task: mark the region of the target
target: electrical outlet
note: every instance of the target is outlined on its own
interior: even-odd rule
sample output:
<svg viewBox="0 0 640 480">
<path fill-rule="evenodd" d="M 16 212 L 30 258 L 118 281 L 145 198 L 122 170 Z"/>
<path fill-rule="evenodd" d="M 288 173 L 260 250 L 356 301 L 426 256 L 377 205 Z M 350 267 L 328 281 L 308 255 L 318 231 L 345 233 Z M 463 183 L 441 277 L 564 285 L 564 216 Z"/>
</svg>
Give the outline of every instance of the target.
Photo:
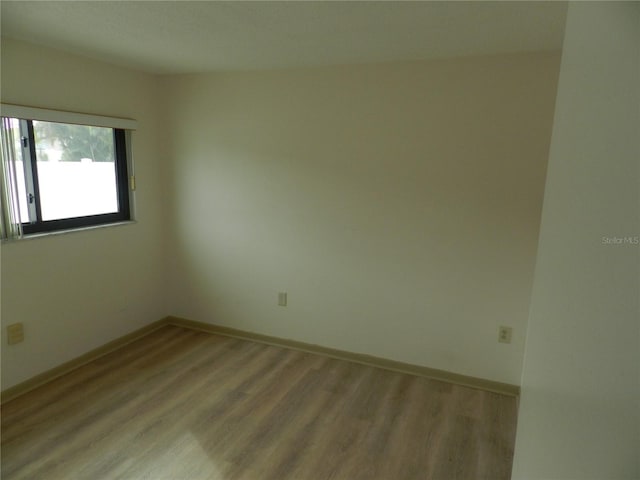
<svg viewBox="0 0 640 480">
<path fill-rule="evenodd" d="M 16 323 L 7 326 L 7 340 L 9 345 L 20 343 L 24 341 L 24 331 L 22 323 Z"/>
<path fill-rule="evenodd" d="M 507 344 L 511 343 L 512 337 L 512 327 L 501 326 L 499 327 L 498 342 Z"/>
<path fill-rule="evenodd" d="M 285 292 L 279 292 L 278 295 L 278 305 L 281 306 L 287 306 L 287 293 Z"/>
</svg>

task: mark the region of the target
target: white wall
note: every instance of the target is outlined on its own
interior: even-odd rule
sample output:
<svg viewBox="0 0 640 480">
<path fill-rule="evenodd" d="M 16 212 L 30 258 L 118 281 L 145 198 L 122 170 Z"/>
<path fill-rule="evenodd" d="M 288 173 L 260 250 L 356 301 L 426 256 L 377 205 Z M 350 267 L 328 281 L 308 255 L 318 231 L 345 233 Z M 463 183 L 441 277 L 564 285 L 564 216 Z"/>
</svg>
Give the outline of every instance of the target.
<svg viewBox="0 0 640 480">
<path fill-rule="evenodd" d="M 595 2 L 570 4 L 559 85 L 526 350 L 513 479 L 640 479 L 640 246 L 633 243 L 640 238 L 639 184 L 640 148 L 640 3 Z M 630 243 L 603 243 L 603 237 L 633 237 Z"/>
<path fill-rule="evenodd" d="M 109 341 L 165 316 L 167 311 L 164 300 L 165 254 L 165 196 L 162 186 L 162 151 L 158 146 L 161 121 L 159 117 L 157 78 L 52 50 L 2 38 L 2 102 L 112 116 L 133 118 L 139 121 L 139 130 L 133 134 L 133 150 L 137 179 L 136 205 L 139 221 L 134 225 L 112 227 L 3 244 L 1 250 L 2 388 L 7 388 L 80 355 Z M 23 321 L 26 338 L 24 343 L 8 347 L 5 337 L 5 325 Z"/>
<path fill-rule="evenodd" d="M 170 313 L 188 318 L 373 355 L 514 384 L 519 384 L 559 63 L 558 53 L 468 58 L 442 61 L 279 71 L 178 76 L 165 80 L 170 135 L 166 146 L 173 160 L 169 193 L 174 200 L 173 220 L 177 226 L 172 247 Z M 513 345 L 497 344 L 498 325 L 514 327 Z M 277 291 L 289 292 L 289 307 L 276 307 Z"/>
</svg>

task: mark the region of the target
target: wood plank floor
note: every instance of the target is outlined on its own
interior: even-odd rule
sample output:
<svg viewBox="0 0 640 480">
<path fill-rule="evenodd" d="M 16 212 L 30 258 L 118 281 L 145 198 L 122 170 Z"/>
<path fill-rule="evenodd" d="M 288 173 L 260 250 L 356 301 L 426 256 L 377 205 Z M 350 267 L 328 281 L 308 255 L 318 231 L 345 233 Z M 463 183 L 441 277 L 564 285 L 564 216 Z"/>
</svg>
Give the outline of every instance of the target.
<svg viewBox="0 0 640 480">
<path fill-rule="evenodd" d="M 94 480 L 103 479 L 217 479 L 277 480 L 372 479 L 500 480 L 510 478 L 516 419 L 516 398 L 510 397 L 282 348 L 167 326 L 2 406 L 2 479 Z"/>
</svg>

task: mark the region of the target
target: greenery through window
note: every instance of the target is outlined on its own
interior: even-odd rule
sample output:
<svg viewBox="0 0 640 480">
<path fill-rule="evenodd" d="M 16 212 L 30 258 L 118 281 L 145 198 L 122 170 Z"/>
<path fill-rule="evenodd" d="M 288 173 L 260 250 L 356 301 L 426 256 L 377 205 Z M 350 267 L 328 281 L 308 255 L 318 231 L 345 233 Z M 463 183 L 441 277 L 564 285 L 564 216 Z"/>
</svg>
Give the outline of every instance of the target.
<svg viewBox="0 0 640 480">
<path fill-rule="evenodd" d="M 107 128 L 37 121 L 33 121 L 37 149 L 38 159 L 47 162 L 50 151 L 61 151 L 60 161 L 80 161 L 84 158 L 88 158 L 95 162 L 114 162 L 114 146 L 112 129 Z"/>
</svg>

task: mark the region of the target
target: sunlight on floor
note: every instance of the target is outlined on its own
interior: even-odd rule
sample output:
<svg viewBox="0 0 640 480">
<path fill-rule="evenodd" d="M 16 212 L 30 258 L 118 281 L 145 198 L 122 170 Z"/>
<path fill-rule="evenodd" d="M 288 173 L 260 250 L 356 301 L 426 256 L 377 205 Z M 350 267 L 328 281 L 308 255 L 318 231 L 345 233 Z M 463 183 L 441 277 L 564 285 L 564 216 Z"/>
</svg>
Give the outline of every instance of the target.
<svg viewBox="0 0 640 480">
<path fill-rule="evenodd" d="M 198 440 L 190 433 L 188 432 L 177 438 L 170 447 L 165 450 L 164 454 L 160 456 L 152 461 L 148 462 L 151 467 L 145 473 L 143 478 L 154 479 L 183 479 L 197 480 L 201 479 L 214 480 L 225 480 L 224 474 L 220 470 L 202 447 Z"/>
</svg>

